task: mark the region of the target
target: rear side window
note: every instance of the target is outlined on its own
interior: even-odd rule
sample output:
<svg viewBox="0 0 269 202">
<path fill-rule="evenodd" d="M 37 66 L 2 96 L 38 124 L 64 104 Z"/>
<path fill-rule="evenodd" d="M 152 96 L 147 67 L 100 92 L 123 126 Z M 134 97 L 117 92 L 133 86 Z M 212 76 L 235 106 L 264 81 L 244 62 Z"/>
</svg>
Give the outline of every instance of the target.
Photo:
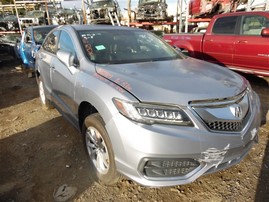
<svg viewBox="0 0 269 202">
<path fill-rule="evenodd" d="M 232 17 L 224 17 L 217 19 L 213 27 L 213 28 L 212 32 L 216 34 L 235 34 L 235 31 L 237 19 L 239 17 L 235 16 L 230 16 Z"/>
<path fill-rule="evenodd" d="M 43 47 L 45 50 L 50 52 L 56 54 L 57 48 L 57 44 L 59 36 L 59 31 L 54 31 L 56 32 L 51 33 L 46 39 L 44 42 Z"/>
</svg>

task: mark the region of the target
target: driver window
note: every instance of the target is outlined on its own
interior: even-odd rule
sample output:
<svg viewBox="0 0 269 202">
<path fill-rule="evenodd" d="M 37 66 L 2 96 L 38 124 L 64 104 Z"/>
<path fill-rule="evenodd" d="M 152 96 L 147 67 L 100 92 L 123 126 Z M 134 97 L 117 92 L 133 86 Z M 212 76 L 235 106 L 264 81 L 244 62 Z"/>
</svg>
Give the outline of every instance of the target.
<svg viewBox="0 0 269 202">
<path fill-rule="evenodd" d="M 71 52 L 74 57 L 76 54 L 75 48 L 73 43 L 69 35 L 64 31 L 62 31 L 60 35 L 60 39 L 58 45 L 58 50 L 62 50 L 66 52 Z"/>
<path fill-rule="evenodd" d="M 241 30 L 241 34 L 244 35 L 260 35 L 263 28 L 267 26 L 267 24 L 266 26 L 268 20 L 264 17 L 262 16 L 245 16 L 243 19 L 242 27 Z"/>
</svg>

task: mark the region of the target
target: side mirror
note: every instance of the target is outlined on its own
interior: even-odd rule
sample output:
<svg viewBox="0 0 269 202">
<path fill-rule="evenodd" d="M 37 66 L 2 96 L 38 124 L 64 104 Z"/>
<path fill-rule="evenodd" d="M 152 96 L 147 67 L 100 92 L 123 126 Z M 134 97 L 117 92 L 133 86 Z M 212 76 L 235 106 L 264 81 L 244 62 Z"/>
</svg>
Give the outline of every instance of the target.
<svg viewBox="0 0 269 202">
<path fill-rule="evenodd" d="M 57 52 L 57 56 L 58 58 L 63 64 L 67 66 L 73 75 L 77 70 L 78 65 L 77 63 L 74 54 L 73 56 L 71 52 L 64 51 L 62 50 L 58 50 Z"/>
<path fill-rule="evenodd" d="M 71 53 L 66 51 L 60 50 L 57 51 L 57 56 L 60 61 L 68 67 L 72 66 L 73 64 L 74 59 L 73 58 Z"/>
<path fill-rule="evenodd" d="M 265 37 L 269 37 L 269 28 L 264 28 L 263 30 L 262 28 L 261 35 L 261 36 Z"/>
</svg>

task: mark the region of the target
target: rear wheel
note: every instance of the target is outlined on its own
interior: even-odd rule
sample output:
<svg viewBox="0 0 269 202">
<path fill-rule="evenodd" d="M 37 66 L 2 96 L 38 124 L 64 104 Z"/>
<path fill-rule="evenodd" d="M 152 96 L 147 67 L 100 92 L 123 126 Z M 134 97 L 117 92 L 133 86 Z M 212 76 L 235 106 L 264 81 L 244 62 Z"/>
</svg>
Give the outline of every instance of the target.
<svg viewBox="0 0 269 202">
<path fill-rule="evenodd" d="M 54 108 L 53 107 L 53 105 L 52 105 L 50 100 L 48 100 L 45 93 L 44 86 L 43 82 L 41 78 L 38 78 L 37 82 L 38 82 L 39 91 L 40 99 L 42 104 L 42 108 L 47 110 L 48 109 Z"/>
<path fill-rule="evenodd" d="M 84 138 L 87 152 L 89 156 L 92 163 L 93 163 L 96 175 L 100 181 L 106 184 L 113 184 L 117 182 L 119 178 L 118 172 L 117 172 L 115 164 L 113 148 L 106 130 L 104 126 L 104 121 L 98 113 L 87 116 L 84 122 L 83 129 Z"/>
</svg>

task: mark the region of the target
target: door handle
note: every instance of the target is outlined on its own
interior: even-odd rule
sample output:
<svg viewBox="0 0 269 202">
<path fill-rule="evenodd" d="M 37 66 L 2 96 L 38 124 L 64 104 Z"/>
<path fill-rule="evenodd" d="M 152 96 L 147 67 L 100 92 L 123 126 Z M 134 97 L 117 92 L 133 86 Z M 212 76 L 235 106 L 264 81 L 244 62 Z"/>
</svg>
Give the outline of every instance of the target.
<svg viewBox="0 0 269 202">
<path fill-rule="evenodd" d="M 246 40 L 241 40 L 236 42 L 239 44 L 247 44 L 249 42 Z"/>
<path fill-rule="evenodd" d="M 54 68 L 56 67 L 51 65 L 50 68 L 52 69 L 56 69 Z"/>
</svg>

